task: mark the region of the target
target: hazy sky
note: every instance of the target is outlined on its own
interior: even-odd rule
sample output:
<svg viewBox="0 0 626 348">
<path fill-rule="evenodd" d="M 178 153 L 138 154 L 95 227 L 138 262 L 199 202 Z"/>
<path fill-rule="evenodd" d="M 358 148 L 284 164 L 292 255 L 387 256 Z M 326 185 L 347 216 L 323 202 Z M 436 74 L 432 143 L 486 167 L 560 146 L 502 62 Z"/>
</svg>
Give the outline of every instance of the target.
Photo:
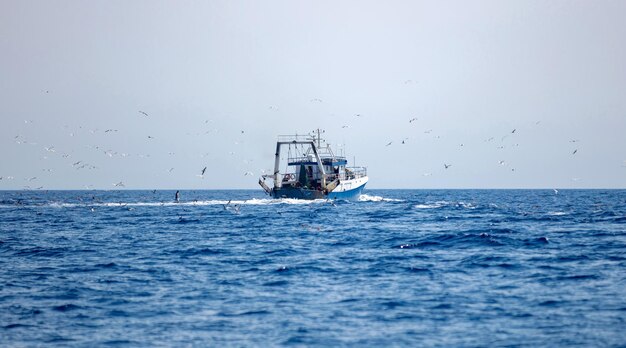
<svg viewBox="0 0 626 348">
<path fill-rule="evenodd" d="M 114 188 L 113 183 L 123 182 L 127 188 L 176 189 L 256 188 L 260 171 L 272 169 L 276 135 L 323 129 L 330 144 L 344 144 L 349 160 L 368 167 L 369 188 L 626 188 L 626 1 L 164 1 L 0 1 L 0 189 L 42 188 L 47 189 Z M 208 165 L 204 179 L 196 176 Z"/>
</svg>

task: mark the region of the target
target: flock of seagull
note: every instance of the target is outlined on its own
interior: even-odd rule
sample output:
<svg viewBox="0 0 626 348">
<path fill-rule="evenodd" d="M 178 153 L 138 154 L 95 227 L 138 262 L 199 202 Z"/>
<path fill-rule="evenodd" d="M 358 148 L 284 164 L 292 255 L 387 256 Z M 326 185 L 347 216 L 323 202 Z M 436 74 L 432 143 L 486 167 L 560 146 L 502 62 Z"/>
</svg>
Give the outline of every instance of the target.
<svg viewBox="0 0 626 348">
<path fill-rule="evenodd" d="M 87 162 L 83 160 L 79 160 L 73 162 L 70 166 L 76 170 L 89 170 L 98 169 L 98 166 Z M 61 157 L 66 159 L 72 156 L 70 154 L 61 152 L 55 146 L 51 145 L 43 147 L 47 154 L 43 159 L 47 158 L 58 153 Z M 123 157 L 131 156 L 130 154 L 109 150 L 102 149 L 98 146 L 91 146 L 92 149 L 100 151 L 110 158 L 116 156 Z M 21 135 L 17 135 L 13 137 L 16 144 L 24 144 L 37 145 Z M 400 140 L 391 140 L 386 143 L 384 147 L 389 147 L 396 143 L 403 145 L 407 144 L 411 138 L 405 137 Z M 502 143 L 509 137 L 516 135 L 517 129 L 513 128 L 509 133 L 504 135 L 500 138 Z M 196 176 L 204 179 L 207 169 L 207 165 L 203 167 Z M 419 124 L 419 117 L 412 117 L 408 119 L 409 125 Z M 116 188 L 121 188 L 126 187 L 123 181 L 113 182 L 112 186 Z M 119 132 L 119 129 L 107 128 L 102 132 L 106 134 Z M 30 176 L 24 179 L 28 184 L 37 180 L 38 176 Z M 150 118 L 150 114 L 142 110 L 138 110 L 138 114 L 144 118 Z M 453 167 L 453 163 L 443 162 L 443 169 L 447 170 Z M 13 180 L 15 176 L 0 176 L 0 181 L 5 180 Z M 312 103 L 323 103 L 322 99 L 318 98 L 314 98 L 309 100 Z M 23 189 L 43 189 L 43 186 L 33 187 L 26 185 Z M 498 164 L 502 166 L 506 166 L 508 162 L 499 159 Z M 253 171 L 245 171 L 242 175 L 247 176 L 254 175 Z M 434 129 L 424 129 L 423 134 L 431 134 Z M 143 158 L 149 158 L 150 154 L 138 154 L 137 156 Z M 497 137 L 490 137 L 483 142 L 493 142 Z M 23 122 L 27 125 L 33 124 L 34 120 L 26 120 Z M 357 118 L 363 118 L 363 114 L 357 113 L 352 115 Z M 572 150 L 571 155 L 576 155 L 578 152 L 578 147 Z M 278 106 L 269 106 L 270 110 L 278 111 Z M 98 132 L 98 128 L 88 131 L 92 134 Z M 579 139 L 571 139 L 570 143 L 578 143 Z M 147 135 L 147 139 L 152 140 L 156 138 L 151 135 Z M 496 148 L 501 149 L 506 148 L 503 143 Z M 51 173 L 53 169 L 43 169 L 44 172 Z M 347 124 L 340 127 L 343 129 L 351 128 Z M 171 167 L 166 172 L 171 173 L 175 168 Z M 431 176 L 433 173 L 424 173 L 423 176 Z M 205 120 L 205 125 L 213 120 Z M 72 137 L 76 134 L 72 132 L 68 134 Z M 253 160 L 243 160 L 247 164 Z M 240 134 L 245 134 L 245 131 L 241 129 Z M 404 83 L 413 83 L 410 79 Z M 88 185 L 84 187 L 88 189 L 92 186 Z M 212 131 L 207 131 L 203 134 L 208 134 Z M 541 121 L 538 121 L 534 124 L 538 125 Z M 462 142 L 459 147 L 465 146 Z M 174 155 L 171 151 L 167 154 Z M 437 134 L 435 138 L 441 138 Z M 512 167 L 510 171 L 516 171 Z M 263 173 L 267 170 L 261 169 Z M 626 167 L 626 160 L 623 165 Z M 518 143 L 513 146 L 519 146 Z M 233 155 L 234 151 L 229 153 Z"/>
<path fill-rule="evenodd" d="M 510 136 L 515 134 L 518 128 L 515 128 L 510 131 L 511 132 L 501 137 L 501 142 L 503 142 Z M 413 117 L 408 120 L 409 124 L 418 121 L 418 117 Z M 402 145 L 406 144 L 410 138 L 404 137 L 400 142 Z M 446 170 L 453 166 L 449 163 L 443 163 L 443 166 Z M 502 166 L 506 166 L 507 164 L 505 160 L 499 160 L 498 164 Z M 434 129 L 428 129 L 422 132 L 425 134 L 431 134 Z M 485 142 L 491 142 L 495 140 L 495 137 L 491 137 L 483 141 Z M 395 141 L 390 141 L 385 144 L 385 148 L 391 146 Z M 578 149 L 577 148 L 572 151 L 571 155 L 574 155 L 578 153 Z M 504 149 L 506 145 L 499 145 L 496 149 Z M 573 139 L 568 142 L 575 143 L 580 141 L 577 139 Z M 433 173 L 424 173 L 423 176 L 431 176 Z M 460 143 L 458 147 L 464 147 L 464 143 Z M 534 125 L 539 125 L 541 121 L 537 121 Z M 516 143 L 513 147 L 517 147 L 520 145 Z M 515 172 L 515 168 L 511 168 L 511 171 Z M 441 137 L 437 134 L 436 138 L 438 139 Z M 344 126 L 342 127 L 346 128 L 349 126 Z M 623 162 L 626 164 L 626 161 Z M 575 178 L 573 179 L 579 179 Z"/>
</svg>

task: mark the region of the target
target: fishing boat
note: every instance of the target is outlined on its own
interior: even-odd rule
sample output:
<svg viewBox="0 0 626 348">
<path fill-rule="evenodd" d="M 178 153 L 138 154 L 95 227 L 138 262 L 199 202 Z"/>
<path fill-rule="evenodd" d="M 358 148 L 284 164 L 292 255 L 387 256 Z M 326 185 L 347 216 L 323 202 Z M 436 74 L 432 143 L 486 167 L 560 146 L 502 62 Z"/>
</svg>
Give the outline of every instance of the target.
<svg viewBox="0 0 626 348">
<path fill-rule="evenodd" d="M 323 131 L 317 130 L 307 135 L 279 136 L 276 145 L 275 161 L 273 175 L 264 175 L 259 179 L 259 183 L 266 193 L 274 198 L 287 198 L 311 200 L 316 199 L 337 199 L 354 200 L 358 199 L 368 180 L 366 167 L 349 167 L 345 156 L 335 154 L 328 143 L 320 137 Z M 280 171 L 282 155 L 286 152 L 286 161 L 286 167 L 284 171 Z M 273 187 L 271 188 L 266 184 L 265 179 L 273 179 Z"/>
</svg>

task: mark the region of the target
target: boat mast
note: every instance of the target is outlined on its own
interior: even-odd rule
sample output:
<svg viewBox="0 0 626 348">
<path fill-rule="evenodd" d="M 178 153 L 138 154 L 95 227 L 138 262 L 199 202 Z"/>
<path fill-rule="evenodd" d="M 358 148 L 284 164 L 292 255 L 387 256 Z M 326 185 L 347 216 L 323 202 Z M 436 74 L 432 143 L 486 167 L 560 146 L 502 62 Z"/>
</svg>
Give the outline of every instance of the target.
<svg viewBox="0 0 626 348">
<path fill-rule="evenodd" d="M 275 156 L 275 163 L 273 176 L 274 182 L 274 187 L 281 187 L 280 183 L 281 183 L 279 176 L 279 172 L 280 172 L 279 168 L 280 160 L 280 154 L 281 142 L 277 142 Z"/>
<path fill-rule="evenodd" d="M 321 148 L 321 141 L 320 130 L 318 127 L 317 132 L 317 138 L 318 146 L 317 144 L 318 149 Z"/>
</svg>

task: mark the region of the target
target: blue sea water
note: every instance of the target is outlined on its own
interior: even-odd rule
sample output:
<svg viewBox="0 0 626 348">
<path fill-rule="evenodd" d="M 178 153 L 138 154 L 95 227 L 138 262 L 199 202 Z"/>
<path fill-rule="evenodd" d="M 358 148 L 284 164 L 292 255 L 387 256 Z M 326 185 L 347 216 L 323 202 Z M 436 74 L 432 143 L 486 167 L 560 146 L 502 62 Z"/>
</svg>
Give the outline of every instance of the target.
<svg viewBox="0 0 626 348">
<path fill-rule="evenodd" d="M 181 191 L 181 203 L 173 203 L 174 191 L 0 191 L 0 346 L 279 346 L 624 346 L 626 342 L 626 190 L 460 190 L 368 190 L 358 202 L 270 200 L 260 191 Z"/>
</svg>

